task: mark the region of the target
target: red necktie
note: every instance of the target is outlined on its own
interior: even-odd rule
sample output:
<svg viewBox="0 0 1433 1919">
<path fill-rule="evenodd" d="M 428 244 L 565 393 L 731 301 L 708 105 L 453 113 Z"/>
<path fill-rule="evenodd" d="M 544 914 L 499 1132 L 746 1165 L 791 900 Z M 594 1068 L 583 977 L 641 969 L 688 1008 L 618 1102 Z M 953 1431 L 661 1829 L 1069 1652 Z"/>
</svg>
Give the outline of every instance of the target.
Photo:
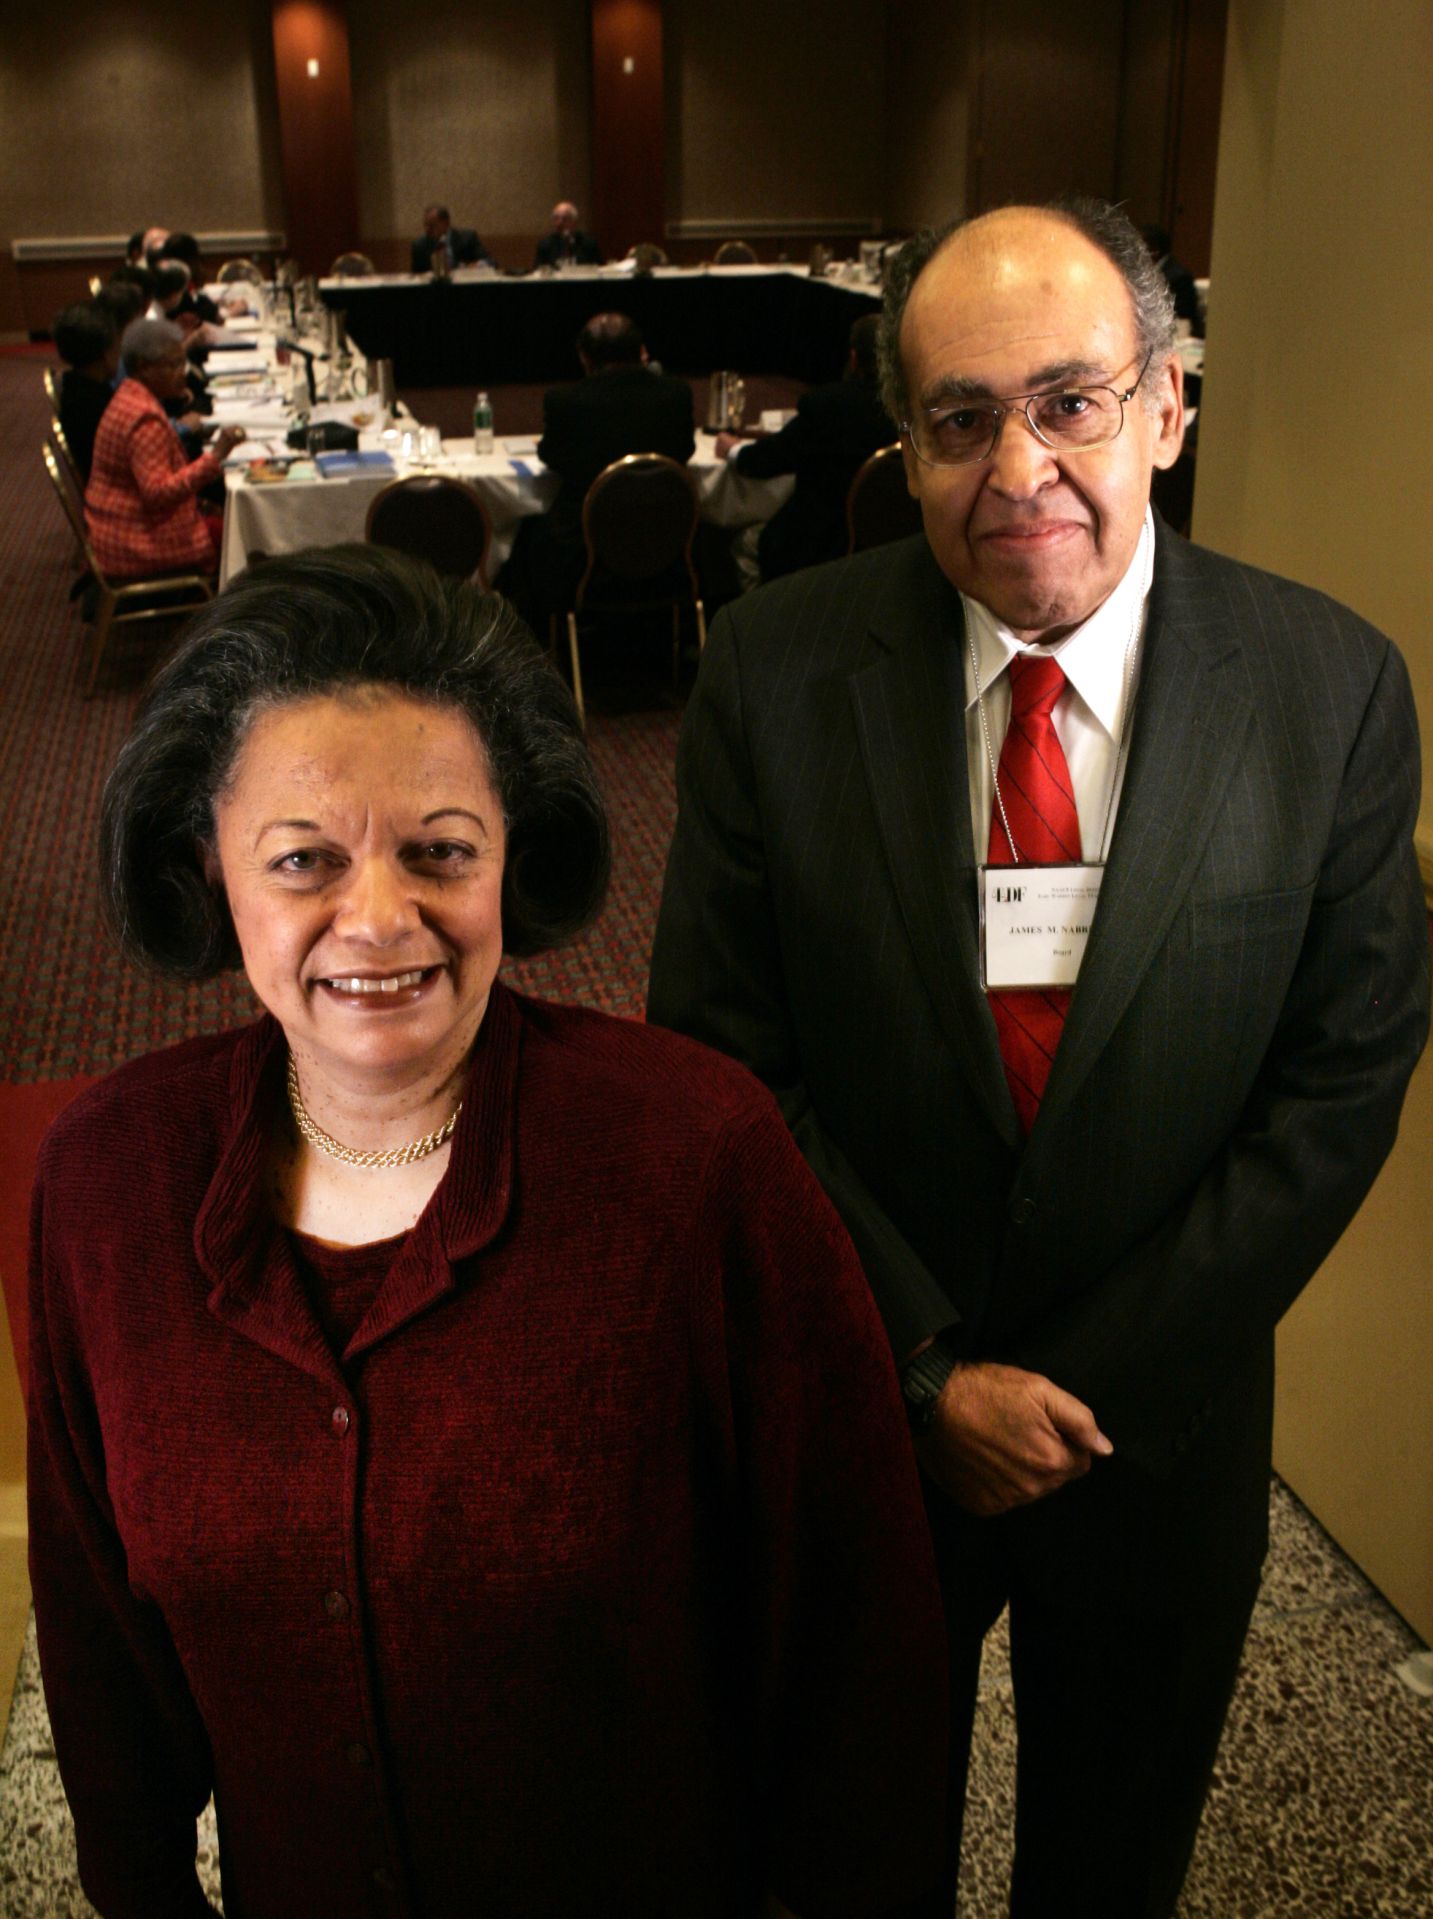
<svg viewBox="0 0 1433 1919">
<path fill-rule="evenodd" d="M 1011 713 L 998 767 L 998 799 L 993 798 L 987 863 L 1000 866 L 1016 864 L 1006 831 L 1006 819 L 1023 865 L 1078 863 L 1081 858 L 1080 829 L 1068 765 L 1053 724 L 1052 710 L 1066 684 L 1062 669 L 1055 659 L 1017 654 L 1010 662 Z M 1027 1136 L 1034 1123 L 1058 1045 L 1070 999 L 1069 990 L 992 991 L 988 997 L 996 1024 L 1002 1060 L 1022 1130 Z"/>
</svg>

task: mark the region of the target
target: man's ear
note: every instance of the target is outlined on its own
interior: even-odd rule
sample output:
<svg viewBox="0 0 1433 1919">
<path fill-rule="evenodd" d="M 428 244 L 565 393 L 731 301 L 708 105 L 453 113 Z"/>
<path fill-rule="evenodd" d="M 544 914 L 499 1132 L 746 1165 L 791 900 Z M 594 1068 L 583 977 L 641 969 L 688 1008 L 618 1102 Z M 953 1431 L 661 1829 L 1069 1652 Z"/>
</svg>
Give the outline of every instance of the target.
<svg viewBox="0 0 1433 1919">
<path fill-rule="evenodd" d="M 1159 429 L 1153 452 L 1153 468 L 1164 470 L 1173 466 L 1182 450 L 1185 430 L 1185 412 L 1182 362 L 1177 352 L 1172 355 L 1159 374 Z"/>
</svg>

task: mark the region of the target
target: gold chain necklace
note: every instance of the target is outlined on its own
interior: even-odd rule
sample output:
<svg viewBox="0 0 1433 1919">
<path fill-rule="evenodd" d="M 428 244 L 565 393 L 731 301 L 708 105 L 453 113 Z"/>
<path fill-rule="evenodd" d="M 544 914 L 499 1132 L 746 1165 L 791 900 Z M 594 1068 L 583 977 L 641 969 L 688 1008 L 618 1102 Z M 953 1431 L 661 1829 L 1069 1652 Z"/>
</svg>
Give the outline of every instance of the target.
<svg viewBox="0 0 1433 1919">
<path fill-rule="evenodd" d="M 287 1070 L 287 1089 L 290 1107 L 296 1124 L 304 1139 L 323 1153 L 344 1163 L 367 1169 L 391 1168 L 410 1164 L 428 1156 L 448 1141 L 453 1132 L 462 1109 L 462 1100 L 441 1127 L 405 1145 L 385 1151 L 362 1151 L 346 1146 L 318 1127 L 305 1108 L 300 1093 L 295 1061 L 290 1054 Z"/>
</svg>

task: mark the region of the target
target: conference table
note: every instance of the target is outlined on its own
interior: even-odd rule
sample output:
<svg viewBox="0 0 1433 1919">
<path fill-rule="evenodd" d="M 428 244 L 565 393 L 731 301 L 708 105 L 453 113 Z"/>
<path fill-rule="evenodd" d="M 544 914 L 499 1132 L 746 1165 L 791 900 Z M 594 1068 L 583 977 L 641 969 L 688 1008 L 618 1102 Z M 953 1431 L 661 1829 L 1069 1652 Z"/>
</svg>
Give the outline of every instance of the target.
<svg viewBox="0 0 1433 1919">
<path fill-rule="evenodd" d="M 412 473 L 443 473 L 473 485 L 488 511 L 493 533 L 486 570 L 490 583 L 510 551 L 520 519 L 544 511 L 553 501 L 561 481 L 537 459 L 532 437 L 498 438 L 492 455 L 476 455 L 467 440 L 443 440 L 440 454 L 423 461 L 397 454 L 385 470 L 324 479 L 310 461 L 297 461 L 280 482 L 257 483 L 237 460 L 229 472 L 219 582 L 224 586 L 257 554 L 273 556 L 305 547 L 363 540 L 368 509 L 375 495 L 396 478 Z M 745 479 L 716 455 L 714 437 L 703 432 L 688 468 L 697 482 L 702 520 L 731 530 L 767 521 L 791 494 L 794 481 L 789 475 L 767 480 Z M 360 448 L 383 451 L 377 432 L 362 431 Z"/>
<path fill-rule="evenodd" d="M 716 369 L 783 375 L 811 384 L 838 378 L 845 364 L 853 320 L 878 310 L 880 294 L 857 269 L 813 279 L 806 268 L 775 264 L 666 268 L 639 275 L 629 265 L 545 271 L 518 277 L 484 267 L 457 269 L 450 278 L 402 275 L 323 279 L 318 288 L 327 307 L 342 312 L 348 336 L 368 360 L 392 360 L 397 384 L 406 387 L 547 383 L 577 377 L 576 335 L 597 312 L 622 311 L 639 324 L 652 356 L 671 372 L 700 375 Z"/>
</svg>

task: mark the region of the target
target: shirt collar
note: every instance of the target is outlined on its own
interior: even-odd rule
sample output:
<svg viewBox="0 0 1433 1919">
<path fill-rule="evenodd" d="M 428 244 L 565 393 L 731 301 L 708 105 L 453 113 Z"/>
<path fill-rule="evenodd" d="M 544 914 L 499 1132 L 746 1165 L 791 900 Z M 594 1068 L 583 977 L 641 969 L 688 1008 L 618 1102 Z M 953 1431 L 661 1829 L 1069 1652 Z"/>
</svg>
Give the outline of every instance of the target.
<svg viewBox="0 0 1433 1919">
<path fill-rule="evenodd" d="M 1126 572 L 1102 604 L 1055 648 L 1025 645 L 981 603 L 961 593 L 967 633 L 975 651 L 979 689 L 988 693 L 1017 653 L 1057 657 L 1067 679 L 1112 740 L 1118 740 L 1126 676 L 1126 654 L 1133 630 L 1136 651 L 1143 631 L 1152 576 L 1155 537 L 1152 512 L 1147 507 L 1141 536 Z M 978 695 L 968 654 L 965 660 L 966 710 L 976 704 Z"/>
</svg>

